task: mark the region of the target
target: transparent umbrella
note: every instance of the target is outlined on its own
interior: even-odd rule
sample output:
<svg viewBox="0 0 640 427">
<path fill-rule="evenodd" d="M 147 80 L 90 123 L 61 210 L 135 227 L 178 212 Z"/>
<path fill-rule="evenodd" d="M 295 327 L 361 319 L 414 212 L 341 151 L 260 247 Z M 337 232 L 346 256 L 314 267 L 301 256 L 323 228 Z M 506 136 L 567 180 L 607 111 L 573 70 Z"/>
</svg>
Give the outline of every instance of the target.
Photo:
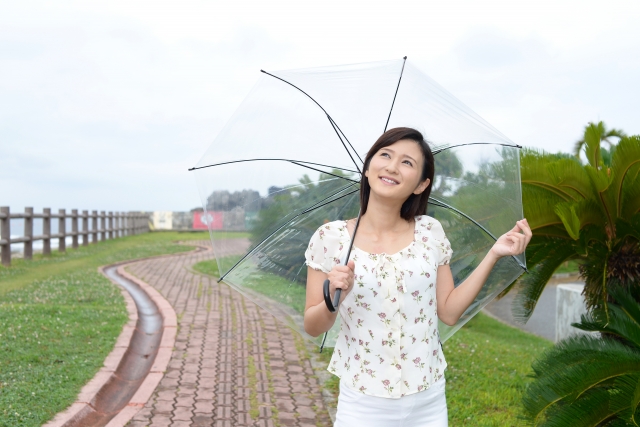
<svg viewBox="0 0 640 427">
<path fill-rule="evenodd" d="M 454 252 L 450 265 L 456 287 L 473 271 L 498 237 L 512 228 L 515 222 L 523 217 L 520 186 L 519 147 L 405 59 L 400 60 L 264 73 L 194 168 L 221 280 L 228 284 L 315 343 L 323 342 L 306 334 L 301 326 L 305 302 L 306 270 L 304 252 L 313 233 L 322 223 L 358 217 L 359 208 L 359 185 L 364 157 L 370 147 L 385 130 L 402 126 L 416 128 L 424 134 L 435 154 L 435 177 L 426 214 L 441 221 Z M 440 337 L 443 342 L 524 272 L 526 263 L 523 255 L 500 259 L 477 298 L 454 326 L 439 324 Z M 333 346 L 339 326 L 338 321 L 326 337 L 326 345 Z M 343 263 L 350 248 L 345 247 L 340 258 Z"/>
</svg>

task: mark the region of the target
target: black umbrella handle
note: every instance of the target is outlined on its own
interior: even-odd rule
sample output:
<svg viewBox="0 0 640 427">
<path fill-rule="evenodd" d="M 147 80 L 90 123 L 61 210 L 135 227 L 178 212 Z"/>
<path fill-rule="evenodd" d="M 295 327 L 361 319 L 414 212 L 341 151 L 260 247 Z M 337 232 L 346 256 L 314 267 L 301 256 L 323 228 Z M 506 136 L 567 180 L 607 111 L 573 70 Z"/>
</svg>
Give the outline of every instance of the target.
<svg viewBox="0 0 640 427">
<path fill-rule="evenodd" d="M 336 289 L 334 301 L 331 301 L 330 290 L 330 283 L 329 279 L 325 279 L 323 286 L 323 291 L 325 303 L 329 311 L 334 313 L 339 306 L 341 293 L 341 289 Z"/>
<path fill-rule="evenodd" d="M 342 289 L 336 289 L 333 303 L 331 300 L 330 291 L 330 283 L 329 279 L 325 279 L 323 286 L 323 291 L 325 303 L 329 311 L 333 313 L 339 307 L 341 294 Z M 354 230 L 354 233 L 351 239 L 346 258 L 345 265 L 347 264 L 349 259 L 355 238 L 356 233 L 359 225 L 361 215 L 359 212 Z"/>
</svg>

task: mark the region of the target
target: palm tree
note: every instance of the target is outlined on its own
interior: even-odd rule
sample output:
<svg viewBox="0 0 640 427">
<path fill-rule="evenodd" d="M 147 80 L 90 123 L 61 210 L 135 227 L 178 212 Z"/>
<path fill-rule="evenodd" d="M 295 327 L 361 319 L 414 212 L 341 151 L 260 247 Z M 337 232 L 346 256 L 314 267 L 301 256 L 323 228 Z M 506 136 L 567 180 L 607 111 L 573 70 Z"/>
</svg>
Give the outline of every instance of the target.
<svg viewBox="0 0 640 427">
<path fill-rule="evenodd" d="M 521 168 L 524 212 L 534 234 L 527 250 L 529 272 L 518 281 L 519 292 L 514 301 L 513 311 L 516 318 L 525 321 L 529 318 L 546 284 L 556 269 L 566 260 L 578 260 L 581 275 L 585 281 L 585 296 L 588 310 L 602 306 L 607 311 L 607 304 L 611 299 L 606 289 L 610 287 L 627 287 L 640 281 L 640 136 L 622 137 L 612 154 L 610 166 L 604 163 L 600 144 L 606 134 L 604 125 L 590 123 L 584 130 L 585 153 L 589 164 L 582 165 L 579 160 L 572 156 L 525 150 L 521 158 Z"/>
<path fill-rule="evenodd" d="M 601 142 L 607 142 L 610 148 L 614 146 L 611 140 L 612 137 L 618 138 L 622 138 L 626 136 L 624 132 L 620 130 L 616 129 L 607 129 L 602 121 L 601 121 L 596 124 L 590 123 L 589 125 L 595 126 L 600 134 Z M 574 154 L 578 159 L 581 152 L 586 143 L 586 138 L 582 138 L 575 143 L 574 148 Z"/>
<path fill-rule="evenodd" d="M 585 335 L 564 340 L 548 351 L 533 364 L 533 381 L 526 389 L 523 399 L 527 421 L 530 425 L 555 427 L 620 426 L 638 426 L 640 422 L 640 305 L 632 295 L 629 289 L 618 288 L 610 291 L 613 297 L 619 304 L 610 303 L 606 313 L 603 307 L 595 309 L 590 315 L 582 316 L 581 322 L 572 325 L 585 331 L 602 332 L 602 338 Z"/>
</svg>

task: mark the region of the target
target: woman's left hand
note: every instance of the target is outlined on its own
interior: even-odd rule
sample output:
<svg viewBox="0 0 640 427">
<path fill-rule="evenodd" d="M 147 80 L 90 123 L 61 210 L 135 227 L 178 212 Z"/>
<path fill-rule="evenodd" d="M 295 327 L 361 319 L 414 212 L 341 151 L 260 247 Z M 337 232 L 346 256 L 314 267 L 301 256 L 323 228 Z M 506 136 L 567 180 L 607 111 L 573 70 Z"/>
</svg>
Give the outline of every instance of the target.
<svg viewBox="0 0 640 427">
<path fill-rule="evenodd" d="M 525 249 L 532 237 L 532 233 L 526 219 L 517 221 L 513 229 L 501 236 L 492 247 L 491 251 L 496 257 L 513 256 L 523 253 Z"/>
</svg>

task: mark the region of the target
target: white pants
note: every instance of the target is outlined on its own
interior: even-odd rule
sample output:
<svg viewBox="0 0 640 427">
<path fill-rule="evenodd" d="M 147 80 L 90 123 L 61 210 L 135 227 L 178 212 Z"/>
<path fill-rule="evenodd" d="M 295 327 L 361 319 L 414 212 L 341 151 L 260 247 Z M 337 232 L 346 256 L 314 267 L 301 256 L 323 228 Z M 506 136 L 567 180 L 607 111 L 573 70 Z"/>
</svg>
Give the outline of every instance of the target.
<svg viewBox="0 0 640 427">
<path fill-rule="evenodd" d="M 425 391 L 415 393 L 396 399 L 369 396 L 349 388 L 341 380 L 336 419 L 334 427 L 353 427 L 357 426 L 376 427 L 448 427 L 448 415 L 445 392 L 445 381 L 444 377 Z"/>
</svg>

